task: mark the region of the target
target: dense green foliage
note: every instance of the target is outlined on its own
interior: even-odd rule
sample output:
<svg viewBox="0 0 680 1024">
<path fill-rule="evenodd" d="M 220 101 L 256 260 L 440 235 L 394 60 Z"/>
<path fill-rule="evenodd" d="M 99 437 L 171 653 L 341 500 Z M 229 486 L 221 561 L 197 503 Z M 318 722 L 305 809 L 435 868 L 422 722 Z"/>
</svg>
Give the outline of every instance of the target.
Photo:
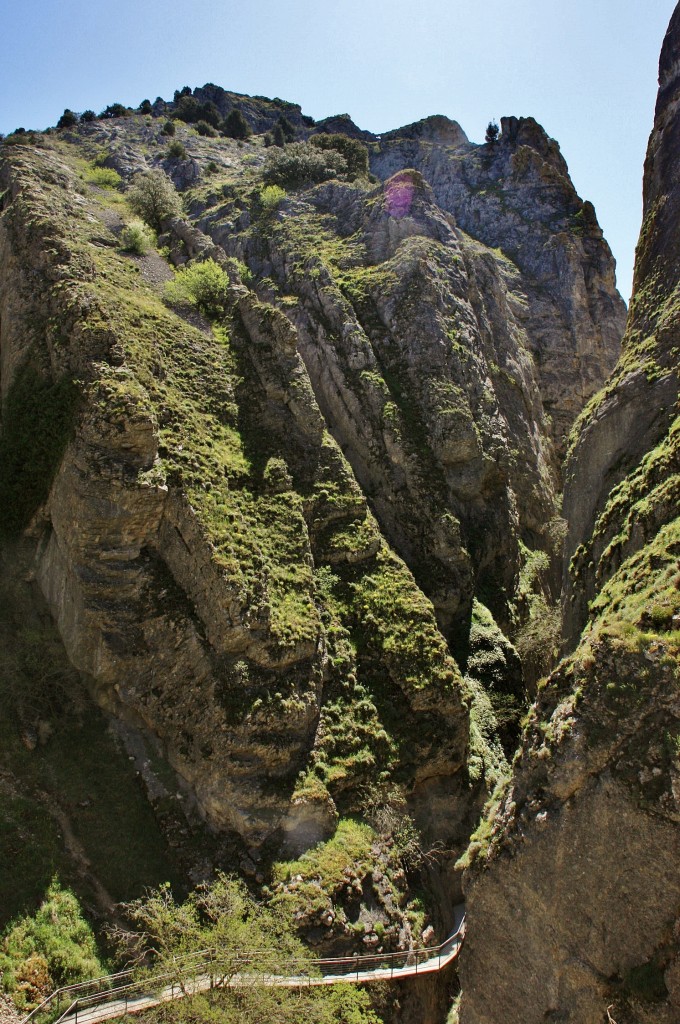
<svg viewBox="0 0 680 1024">
<path fill-rule="evenodd" d="M 125 251 L 138 255 L 145 255 L 155 243 L 155 237 L 149 227 L 142 221 L 137 219 L 133 219 L 122 229 L 120 238 L 122 247 Z"/>
<path fill-rule="evenodd" d="M 228 306 L 228 293 L 229 279 L 223 268 L 213 260 L 209 259 L 203 262 L 195 262 L 179 269 L 173 279 L 165 285 L 165 301 L 175 305 L 193 305 L 209 319 L 218 319 L 224 315 Z"/>
<path fill-rule="evenodd" d="M 252 986 L 247 988 L 221 989 L 185 1000 L 168 1003 L 151 1011 L 147 1018 L 160 1024 L 270 1024 L 299 1024 L 303 1021 L 313 1024 L 382 1024 L 382 1018 L 372 1009 L 369 992 L 350 984 L 338 984 L 332 987 L 291 989 L 275 987 Z"/>
<path fill-rule="evenodd" d="M 460 680 L 456 665 L 449 653 L 446 643 L 436 627 L 431 604 L 421 592 L 406 586 L 407 572 L 401 562 L 389 550 L 379 553 L 377 567 L 380 571 L 363 576 L 354 586 L 354 606 L 359 626 L 361 645 L 404 682 L 406 688 L 413 691 L 434 688 L 443 696 L 454 689 Z"/>
<path fill-rule="evenodd" d="M 305 853 L 297 860 L 277 863 L 274 867 L 274 881 L 279 882 L 288 882 L 299 876 L 303 879 L 297 884 L 293 892 L 285 892 L 273 899 L 273 906 L 289 906 L 296 910 L 302 905 L 306 913 L 310 913 L 308 903 L 315 900 L 319 904 L 312 909 L 322 910 L 327 904 L 330 895 L 344 884 L 348 868 L 359 869 L 371 862 L 371 847 L 376 838 L 372 828 L 365 823 L 345 818 L 339 822 L 337 830 L 332 839 L 318 845 Z"/>
<path fill-rule="evenodd" d="M 346 159 L 335 150 L 322 150 L 308 143 L 292 143 L 281 149 L 274 147 L 270 149 L 263 170 L 263 179 L 269 184 L 276 184 L 286 188 L 296 188 L 316 183 L 345 174 L 348 168 Z"/>
<path fill-rule="evenodd" d="M 213 138 L 217 137 L 218 133 L 216 129 L 205 120 L 203 119 L 196 122 L 195 129 L 200 136 Z"/>
<path fill-rule="evenodd" d="M 221 127 L 223 134 L 231 138 L 245 140 L 250 135 L 251 130 L 242 112 L 235 107 L 227 116 L 224 120 Z"/>
<path fill-rule="evenodd" d="M 555 664 L 559 653 L 561 638 L 561 618 L 559 602 L 551 599 L 549 583 L 550 575 L 550 557 L 546 551 L 530 549 L 520 542 L 520 551 L 522 562 L 516 594 L 516 611 L 520 623 L 513 637 L 516 650 L 521 659 L 526 685 L 532 692 L 540 679 L 548 674 Z M 559 520 L 556 524 L 556 545 L 562 541 L 560 525 L 563 521 Z"/>
<path fill-rule="evenodd" d="M 286 195 L 285 190 L 278 185 L 267 185 L 260 191 L 260 202 L 262 207 L 265 212 L 270 213 L 277 209 Z"/>
<path fill-rule="evenodd" d="M 175 139 L 168 145 L 167 155 L 169 158 L 183 160 L 187 158 L 187 150 L 183 143 L 179 139 Z"/>
<path fill-rule="evenodd" d="M 183 90 L 181 95 L 176 94 L 174 117 L 186 123 L 195 123 L 202 121 L 214 128 L 218 127 L 220 120 L 220 113 L 215 104 L 211 102 L 201 103 L 194 97 Z"/>
<path fill-rule="evenodd" d="M 280 124 L 276 124 L 272 130 L 266 133 L 264 141 L 266 147 L 275 146 L 281 148 L 286 145 L 286 138 Z"/>
<path fill-rule="evenodd" d="M 254 901 L 241 881 L 220 874 L 214 883 L 196 888 L 183 903 L 178 903 L 167 884 L 124 906 L 124 911 L 133 928 L 119 933 L 117 940 L 122 952 L 137 955 L 142 952 L 153 959 L 153 970 L 170 968 L 175 957 L 194 951 L 213 947 L 220 950 L 220 957 L 228 973 L 230 963 L 237 970 L 239 956 L 261 950 L 280 960 L 290 957 L 309 958 L 305 950 L 289 932 L 279 917 Z"/>
<path fill-rule="evenodd" d="M 0 942 L 0 972 L 4 989 L 10 992 L 19 1007 L 29 1009 L 57 987 L 91 979 L 105 973 L 98 956 L 94 935 L 83 917 L 79 903 L 73 893 L 61 887 L 58 881 L 54 879 L 35 915 L 22 917 L 7 928 Z"/>
<path fill-rule="evenodd" d="M 154 231 L 161 231 L 165 221 L 171 218 L 180 216 L 182 211 L 181 200 L 169 178 L 162 171 L 153 170 L 135 175 L 132 185 L 126 194 L 126 198 L 130 208 L 148 224 Z"/>
<path fill-rule="evenodd" d="M 508 765 L 503 748 L 499 738 L 501 723 L 495 709 L 490 696 L 475 678 L 467 677 L 472 696 L 470 711 L 470 737 L 467 764 L 468 777 L 473 784 L 481 783 L 488 793 L 508 772 Z"/>
<path fill-rule="evenodd" d="M 174 117 L 179 120 L 189 123 L 197 121 L 201 117 L 200 104 L 193 96 L 179 96 L 174 112 Z"/>
<path fill-rule="evenodd" d="M 333 835 L 293 860 L 276 862 L 274 866 L 269 905 L 304 935 L 324 923 L 335 937 L 352 935 L 357 939 L 371 933 L 385 949 L 398 949 L 401 929 L 410 925 L 414 941 L 418 944 L 425 920 L 423 904 L 408 888 L 405 874 L 418 868 L 424 857 L 420 835 L 398 791 L 373 790 L 377 803 L 366 806 L 364 811 L 371 823 L 354 818 L 341 818 Z"/>
<path fill-rule="evenodd" d="M 120 103 L 114 103 L 107 106 L 99 115 L 100 119 L 109 119 L 119 117 L 128 117 L 132 115 L 132 110 Z"/>
<path fill-rule="evenodd" d="M 163 887 L 128 905 L 126 911 L 135 930 L 118 934 L 121 951 L 126 955 L 152 954 L 154 963 L 148 973 L 165 972 L 186 988 L 192 974 L 178 964 L 178 958 L 199 950 L 212 948 L 217 952 L 210 971 L 222 984 L 200 996 L 154 1009 L 151 1015 L 153 1020 L 259 1024 L 263 1021 L 294 1023 L 303 1018 L 313 1024 L 382 1024 L 371 1008 L 368 995 L 361 990 L 342 986 L 335 994 L 323 989 L 274 988 L 256 984 L 229 987 L 228 980 L 236 975 L 257 973 L 284 974 L 312 972 L 310 953 L 294 936 L 281 914 L 256 903 L 240 881 L 221 875 L 212 884 L 198 887 L 182 905 L 175 901 L 168 887 Z M 195 973 L 204 972 L 204 964 L 199 960 Z"/>
<path fill-rule="evenodd" d="M 331 150 L 337 152 L 345 159 L 347 166 L 347 175 L 350 180 L 360 177 L 367 177 L 369 172 L 368 149 L 364 144 L 357 140 L 341 134 L 320 134 L 310 137 L 310 143 L 320 149 L 326 151 Z"/>
<path fill-rule="evenodd" d="M 59 129 L 71 127 L 78 123 L 78 118 L 76 114 L 68 108 L 66 108 L 57 123 L 56 127 Z"/>
<path fill-rule="evenodd" d="M 97 165 L 87 169 L 84 173 L 85 180 L 102 188 L 114 189 L 120 185 L 122 180 L 120 175 L 115 169 Z"/>
<path fill-rule="evenodd" d="M 485 134 L 485 142 L 490 145 L 493 145 L 498 139 L 500 131 L 498 124 L 493 121 L 488 123 Z"/>
<path fill-rule="evenodd" d="M 291 122 L 284 114 L 280 114 L 275 127 L 280 129 L 283 135 L 285 142 L 288 143 L 294 141 L 295 137 L 295 129 Z"/>
<path fill-rule="evenodd" d="M 585 640 L 594 643 L 601 636 L 611 637 L 631 651 L 641 651 L 661 637 L 664 641 L 666 658 L 669 664 L 680 665 L 680 630 L 677 625 L 680 608 L 680 576 L 677 558 L 680 547 L 680 520 L 676 519 L 661 528 L 648 544 L 625 560 L 603 587 L 591 604 L 591 620 L 583 634 Z"/>
</svg>

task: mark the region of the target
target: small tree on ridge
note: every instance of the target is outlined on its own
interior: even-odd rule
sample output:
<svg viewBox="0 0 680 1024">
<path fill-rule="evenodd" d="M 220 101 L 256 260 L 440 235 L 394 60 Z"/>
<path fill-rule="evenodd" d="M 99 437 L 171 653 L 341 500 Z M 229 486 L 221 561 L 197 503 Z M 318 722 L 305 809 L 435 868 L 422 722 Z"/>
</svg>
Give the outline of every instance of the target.
<svg viewBox="0 0 680 1024">
<path fill-rule="evenodd" d="M 222 131 L 224 135 L 231 138 L 244 140 L 248 138 L 250 134 L 250 128 L 242 112 L 238 108 L 233 108 L 224 120 L 222 126 Z"/>
<path fill-rule="evenodd" d="M 488 144 L 493 144 L 497 142 L 500 131 L 498 124 L 494 121 L 490 121 L 487 126 L 485 137 L 485 142 Z"/>
<path fill-rule="evenodd" d="M 164 172 L 159 170 L 152 170 L 135 175 L 132 186 L 126 196 L 127 201 L 132 210 L 157 232 L 161 231 L 164 223 L 167 219 L 180 216 L 182 212 L 181 200 L 173 184 Z"/>
</svg>

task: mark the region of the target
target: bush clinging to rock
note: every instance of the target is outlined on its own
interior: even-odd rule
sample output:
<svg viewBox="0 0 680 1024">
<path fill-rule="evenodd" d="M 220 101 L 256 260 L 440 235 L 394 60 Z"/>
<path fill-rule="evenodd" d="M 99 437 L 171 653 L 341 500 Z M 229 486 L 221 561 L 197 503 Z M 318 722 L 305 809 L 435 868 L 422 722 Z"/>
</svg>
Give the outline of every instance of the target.
<svg viewBox="0 0 680 1024">
<path fill-rule="evenodd" d="M 44 900 L 33 917 L 26 916 L 11 924 L 0 941 L 0 976 L 6 990 L 10 992 L 19 1008 L 29 1009 L 56 987 L 86 980 L 104 973 L 98 957 L 94 934 L 84 919 L 77 899 L 70 890 L 62 888 L 55 878 L 47 890 Z"/>
<path fill-rule="evenodd" d="M 125 251 L 137 255 L 145 255 L 148 251 L 155 243 L 155 239 L 149 227 L 142 221 L 138 219 L 134 219 L 124 227 L 121 233 L 121 245 Z"/>
<path fill-rule="evenodd" d="M 181 200 L 172 183 L 165 173 L 159 170 L 138 173 L 133 180 L 133 184 L 126 196 L 130 208 L 147 224 L 156 231 L 160 231 L 167 219 L 180 216 L 182 212 Z"/>
<path fill-rule="evenodd" d="M 209 259 L 203 262 L 191 264 L 178 270 L 174 278 L 165 285 L 165 300 L 171 304 L 194 306 L 209 319 L 217 319 L 223 316 L 227 308 L 229 279 L 223 268 L 213 260 Z"/>
<path fill-rule="evenodd" d="M 334 151 L 340 154 L 347 161 L 348 177 L 352 179 L 359 177 L 368 177 L 369 171 L 368 148 L 358 140 L 342 134 L 320 134 L 310 138 L 311 144 L 323 151 Z"/>
<path fill-rule="evenodd" d="M 272 146 L 267 156 L 263 171 L 263 177 L 266 183 L 279 185 L 285 188 L 294 188 L 317 183 L 347 174 L 348 169 L 347 160 L 335 150 L 322 150 L 308 143 L 292 143 L 281 149 Z"/>
</svg>

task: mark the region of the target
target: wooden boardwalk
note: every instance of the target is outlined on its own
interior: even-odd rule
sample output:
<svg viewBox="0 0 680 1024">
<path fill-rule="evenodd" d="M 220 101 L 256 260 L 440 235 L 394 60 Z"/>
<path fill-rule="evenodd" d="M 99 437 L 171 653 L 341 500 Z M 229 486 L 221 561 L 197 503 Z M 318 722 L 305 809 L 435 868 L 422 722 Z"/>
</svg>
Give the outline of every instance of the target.
<svg viewBox="0 0 680 1024">
<path fill-rule="evenodd" d="M 441 945 L 428 948 L 388 954 L 373 954 L 344 958 L 295 961 L 273 964 L 255 954 L 227 958 L 218 950 L 210 949 L 186 956 L 177 961 L 175 971 L 151 976 L 141 981 L 128 971 L 57 990 L 27 1016 L 21 1024 L 42 1024 L 48 1020 L 56 1024 L 92 1024 L 140 1012 L 166 1002 L 218 988 L 252 986 L 305 987 L 343 983 L 369 983 L 375 981 L 397 980 L 440 971 L 457 958 L 465 935 L 464 905 L 454 908 L 454 931 Z"/>
</svg>

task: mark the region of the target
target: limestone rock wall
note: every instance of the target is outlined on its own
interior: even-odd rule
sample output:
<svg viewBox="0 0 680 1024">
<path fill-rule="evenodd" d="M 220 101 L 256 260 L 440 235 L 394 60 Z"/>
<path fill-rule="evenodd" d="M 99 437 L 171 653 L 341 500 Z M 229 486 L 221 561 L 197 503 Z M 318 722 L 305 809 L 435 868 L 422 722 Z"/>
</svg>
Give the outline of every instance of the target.
<svg viewBox="0 0 680 1024">
<path fill-rule="evenodd" d="M 402 720 L 409 733 L 422 714 L 429 738 L 411 749 L 406 792 L 431 776 L 456 775 L 464 761 L 467 741 L 465 693 L 458 671 L 436 629 L 433 612 L 401 562 L 390 553 L 344 458 L 327 434 L 289 320 L 240 286 L 233 294 L 238 311 L 229 348 L 204 325 L 195 328 L 168 311 L 117 248 L 106 216 L 57 152 L 47 146 L 13 150 L 5 164 L 2 299 L 2 385 L 9 407 L 17 376 L 28 363 L 40 379 L 81 378 L 78 416 L 46 497 L 28 524 L 36 542 L 36 572 L 74 665 L 91 675 L 100 705 L 159 736 L 171 765 L 190 783 L 210 823 L 256 843 L 281 834 L 292 799 L 298 816 L 306 795 L 293 793 L 308 768 L 329 687 L 348 686 L 347 715 L 356 699 L 372 709 L 368 729 L 387 737 L 374 703 L 352 689 L 384 645 L 396 655 L 370 670 L 410 711 Z M 363 615 L 371 614 L 371 650 L 332 670 L 325 627 L 329 612 L 314 576 L 323 566 L 346 566 L 353 583 L 331 577 L 334 586 L 345 589 L 343 629 L 360 629 Z M 386 573 L 400 598 L 404 620 L 429 643 L 411 664 L 399 658 L 391 614 L 377 591 Z M 320 778 L 307 817 L 316 818 L 306 841 L 328 833 L 338 812 Z M 365 605 L 353 604 L 352 591 L 367 578 Z M 350 767 L 343 792 L 350 795 L 362 781 Z M 51 269 L 47 274 L 39 264 L 47 251 Z"/>
<path fill-rule="evenodd" d="M 197 99 L 243 110 L 257 131 L 272 127 L 285 109 L 299 138 L 312 130 L 343 131 L 369 145 L 375 178 L 300 183 L 272 201 L 260 172 L 267 153 L 262 137 L 246 146 L 177 129 L 189 152 L 185 160 L 170 156 L 159 118 L 131 117 L 3 144 L 0 237 L 0 382 L 3 446 L 25 504 L 0 522 L 4 543 L 18 531 L 34 545 L 34 570 L 73 663 L 91 679 L 93 696 L 108 711 L 154 737 L 215 830 L 236 833 L 244 843 L 295 855 L 334 832 L 340 815 L 365 813 L 367 786 L 378 801 L 397 793 L 421 830 L 424 847 L 446 851 L 435 889 L 459 898 L 452 866 L 517 731 L 525 690 L 516 653 L 505 635 L 529 613 L 520 573 L 533 556 L 555 558 L 563 434 L 614 363 L 624 310 L 615 288 L 611 256 L 590 207 L 576 196 L 558 148 L 532 120 L 505 119 L 498 144 L 473 147 L 456 124 L 438 116 L 375 139 L 342 116 L 314 126 L 297 109 L 205 87 Z M 121 197 L 88 182 L 85 168 L 104 159 L 128 184 L 136 171 L 160 167 L 186 195 L 185 217 L 169 222 L 161 241 L 175 266 L 211 258 L 227 270 L 226 317 L 218 326 L 162 302 L 162 283 L 173 272 L 157 252 L 142 258 L 121 251 Z M 33 430 L 59 433 L 39 459 L 17 404 L 33 387 L 50 398 Z M 446 904 L 436 918 L 446 928 Z"/>
<path fill-rule="evenodd" d="M 468 235 L 511 259 L 521 273 L 521 285 L 512 292 L 523 303 L 519 319 L 535 362 L 544 410 L 551 418 L 551 435 L 559 458 L 563 455 L 567 436 L 575 418 L 615 364 L 625 323 L 626 308 L 615 287 L 614 260 L 597 222 L 592 204 L 582 202 L 575 192 L 559 147 L 532 118 L 504 117 L 498 142 L 478 146 L 470 143 L 456 122 L 450 122 L 447 133 L 432 119 L 383 135 L 370 163 L 373 171 L 384 179 L 405 166 L 418 169 L 431 186 L 438 206 L 452 215 L 457 226 Z"/>
<path fill-rule="evenodd" d="M 377 189 L 328 183 L 287 201 L 261 234 L 237 229 L 240 221 L 233 203 L 218 201 L 199 211 L 198 224 L 231 254 L 245 260 L 257 278 L 271 283 L 266 294 L 273 302 L 292 290 L 298 301 L 281 305 L 297 328 L 302 355 L 324 419 L 349 460 L 382 528 L 435 605 L 440 624 L 455 646 L 468 627 L 473 596 L 481 594 L 502 622 L 508 623 L 520 562 L 519 539 L 533 547 L 550 547 L 549 525 L 557 513 L 557 459 L 526 318 L 525 274 L 510 259 L 467 236 L 435 201 L 435 194 L 419 172 L 402 169 Z"/>
</svg>

